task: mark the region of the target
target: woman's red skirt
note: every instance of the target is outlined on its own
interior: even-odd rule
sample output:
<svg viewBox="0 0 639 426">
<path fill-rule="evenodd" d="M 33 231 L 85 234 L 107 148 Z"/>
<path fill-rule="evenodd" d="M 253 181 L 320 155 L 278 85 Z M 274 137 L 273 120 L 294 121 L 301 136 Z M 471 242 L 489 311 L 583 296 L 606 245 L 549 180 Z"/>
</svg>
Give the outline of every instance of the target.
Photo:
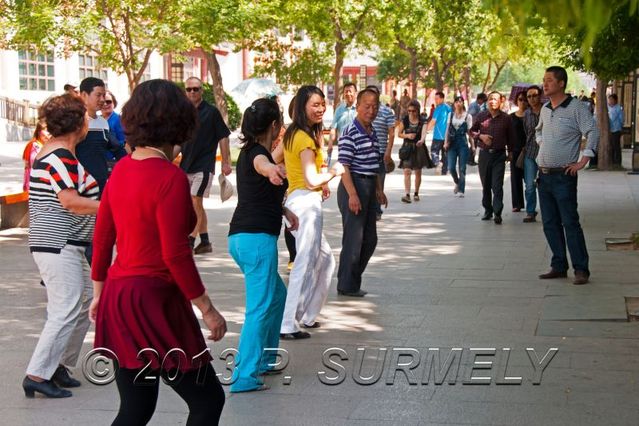
<svg viewBox="0 0 639 426">
<path fill-rule="evenodd" d="M 153 369 L 189 371 L 210 363 L 211 358 L 197 319 L 190 304 L 176 284 L 159 278 L 139 276 L 113 279 L 107 278 L 100 298 L 96 321 L 95 348 L 106 348 L 116 356 L 119 367 L 129 369 L 140 369 L 150 364 L 147 368 Z M 115 358 L 104 350 L 104 355 L 110 358 Z"/>
</svg>

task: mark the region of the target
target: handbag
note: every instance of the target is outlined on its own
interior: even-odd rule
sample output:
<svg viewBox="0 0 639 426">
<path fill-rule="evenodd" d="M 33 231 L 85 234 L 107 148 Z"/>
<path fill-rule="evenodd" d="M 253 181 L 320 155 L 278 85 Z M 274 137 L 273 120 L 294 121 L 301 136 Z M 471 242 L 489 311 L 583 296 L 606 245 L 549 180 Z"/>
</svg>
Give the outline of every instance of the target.
<svg viewBox="0 0 639 426">
<path fill-rule="evenodd" d="M 400 160 L 405 161 L 409 160 L 413 154 L 415 149 L 415 143 L 409 142 L 404 142 L 400 148 L 399 151 L 399 156 Z"/>
<path fill-rule="evenodd" d="M 525 149 L 521 151 L 516 160 L 515 166 L 518 168 L 523 169 L 524 169 L 524 164 L 526 152 Z"/>
</svg>

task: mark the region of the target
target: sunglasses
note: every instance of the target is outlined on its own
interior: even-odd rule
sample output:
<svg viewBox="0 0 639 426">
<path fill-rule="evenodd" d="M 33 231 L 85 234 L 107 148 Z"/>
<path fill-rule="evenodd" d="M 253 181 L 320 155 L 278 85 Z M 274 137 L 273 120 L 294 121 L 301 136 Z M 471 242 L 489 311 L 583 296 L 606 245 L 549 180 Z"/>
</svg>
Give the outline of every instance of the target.
<svg viewBox="0 0 639 426">
<path fill-rule="evenodd" d="M 186 92 L 194 92 L 196 93 L 200 91 L 200 87 L 187 87 L 186 89 L 185 87 Z"/>
<path fill-rule="evenodd" d="M 113 102 L 112 100 L 104 100 L 104 104 L 106 105 L 110 105 L 114 103 Z"/>
</svg>

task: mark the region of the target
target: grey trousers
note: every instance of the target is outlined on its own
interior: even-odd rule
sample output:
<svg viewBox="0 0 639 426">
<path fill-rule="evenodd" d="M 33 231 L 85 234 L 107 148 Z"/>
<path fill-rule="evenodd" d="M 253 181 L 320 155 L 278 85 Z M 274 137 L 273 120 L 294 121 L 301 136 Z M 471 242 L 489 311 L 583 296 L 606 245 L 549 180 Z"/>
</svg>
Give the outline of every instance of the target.
<svg viewBox="0 0 639 426">
<path fill-rule="evenodd" d="M 27 369 L 27 374 L 49 380 L 52 376 L 59 364 L 73 367 L 77 363 L 84 339 L 90 324 L 88 312 L 93 296 L 92 282 L 90 278 L 90 268 L 85 257 L 85 247 L 67 245 L 58 253 L 34 252 L 33 256 L 40 273 L 41 277 L 46 284 L 47 298 L 47 319 Z"/>
<path fill-rule="evenodd" d="M 375 191 L 376 187 L 376 179 L 360 178 L 351 174 L 362 208 L 358 215 L 353 214 L 349 208 L 349 197 L 344 185 L 340 182 L 337 195 L 338 206 L 342 216 L 343 231 L 342 244 L 338 272 L 338 280 L 337 289 L 346 292 L 357 292 L 361 287 L 362 275 L 375 250 L 378 241 L 376 226 L 377 203 Z"/>
</svg>

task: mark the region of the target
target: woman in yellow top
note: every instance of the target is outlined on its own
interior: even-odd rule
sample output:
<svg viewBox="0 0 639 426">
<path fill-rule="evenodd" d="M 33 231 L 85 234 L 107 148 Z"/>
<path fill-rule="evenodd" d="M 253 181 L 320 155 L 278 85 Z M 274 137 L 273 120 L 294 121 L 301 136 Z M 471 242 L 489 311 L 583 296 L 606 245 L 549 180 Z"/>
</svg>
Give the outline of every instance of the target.
<svg viewBox="0 0 639 426">
<path fill-rule="evenodd" d="M 280 334 L 281 339 L 301 339 L 310 337 L 309 333 L 300 330 L 299 325 L 306 328 L 315 328 L 319 326 L 316 318 L 325 302 L 335 265 L 335 260 L 323 232 L 322 201 L 329 196 L 328 182 L 343 171 L 343 167 L 338 163 L 327 173 L 321 173 L 320 168 L 323 163 L 322 146 L 322 120 L 326 107 L 324 93 L 317 86 L 302 86 L 296 94 L 293 118 L 293 122 L 287 129 L 283 140 L 285 165 L 289 183 L 287 200 L 285 206 L 298 217 L 298 230 L 293 232 L 296 240 L 297 255 L 290 275 L 287 296 Z"/>
</svg>

